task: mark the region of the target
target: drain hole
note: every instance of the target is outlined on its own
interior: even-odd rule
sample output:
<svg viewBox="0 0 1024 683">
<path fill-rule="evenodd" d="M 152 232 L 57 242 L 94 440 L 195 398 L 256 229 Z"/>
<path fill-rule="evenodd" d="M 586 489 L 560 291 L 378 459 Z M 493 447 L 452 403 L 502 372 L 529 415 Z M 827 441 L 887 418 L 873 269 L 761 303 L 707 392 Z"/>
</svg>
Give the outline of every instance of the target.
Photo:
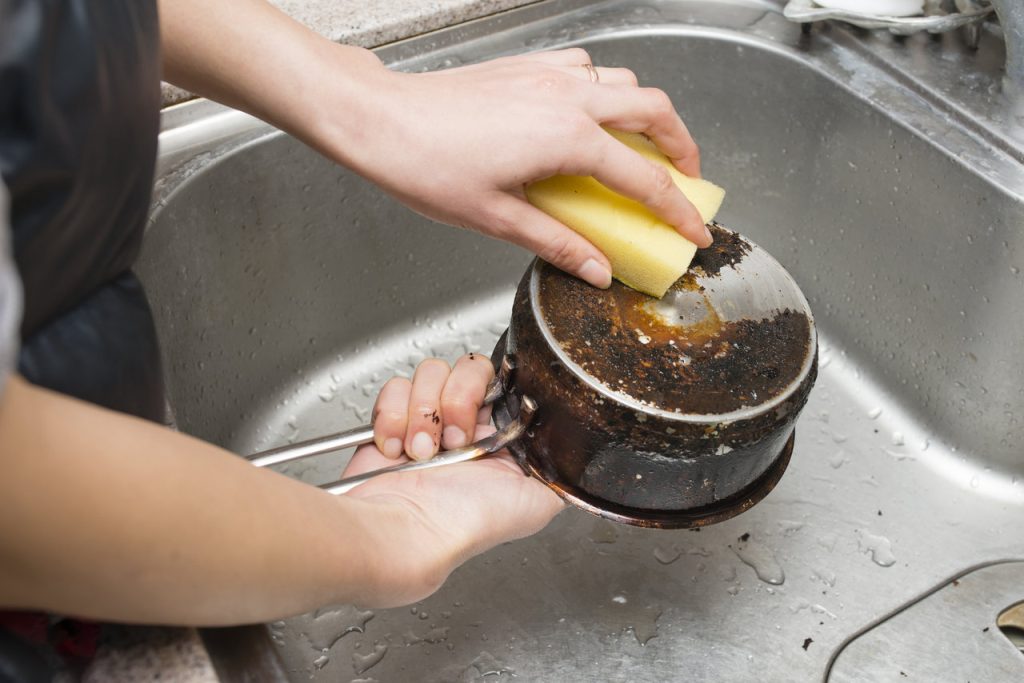
<svg viewBox="0 0 1024 683">
<path fill-rule="evenodd" d="M 1024 655 L 1024 602 L 1020 602 L 1003 611 L 997 619 L 997 625 L 1005 637 Z"/>
</svg>

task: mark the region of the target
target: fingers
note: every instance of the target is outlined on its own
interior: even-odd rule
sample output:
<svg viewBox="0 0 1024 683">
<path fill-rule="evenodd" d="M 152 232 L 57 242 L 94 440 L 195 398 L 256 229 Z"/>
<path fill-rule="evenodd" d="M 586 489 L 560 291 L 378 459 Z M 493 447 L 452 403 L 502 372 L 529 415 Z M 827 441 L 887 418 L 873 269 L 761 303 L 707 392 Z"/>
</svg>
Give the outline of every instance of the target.
<svg viewBox="0 0 1024 683">
<path fill-rule="evenodd" d="M 701 247 L 710 245 L 712 240 L 699 213 L 677 186 L 666 168 L 647 159 L 598 128 L 601 134 L 587 147 L 592 157 L 581 159 L 587 166 L 578 170 L 575 174 L 590 174 L 608 188 L 642 203 L 665 222 L 674 227 L 685 237 Z"/>
<path fill-rule="evenodd" d="M 611 67 L 592 67 L 597 77 L 591 76 L 591 71 L 582 65 L 560 66 L 558 70 L 573 77 L 581 80 L 603 85 L 619 85 L 637 88 L 638 82 L 636 75 L 630 69 Z"/>
<path fill-rule="evenodd" d="M 419 365 L 414 375 L 408 403 L 408 424 L 405 437 L 405 451 L 413 460 L 428 460 L 438 451 L 443 427 L 443 419 L 440 398 L 451 371 L 447 363 L 438 359 L 428 359 Z"/>
<path fill-rule="evenodd" d="M 354 476 L 396 465 L 395 458 L 389 458 L 385 456 L 373 445 L 364 445 L 356 450 L 341 474 L 341 479 Z M 407 461 L 406 458 L 402 457 L 397 459 L 401 462 Z"/>
<path fill-rule="evenodd" d="M 587 51 L 582 48 L 575 47 L 559 50 L 553 50 L 534 52 L 524 54 L 509 58 L 510 59 L 534 62 L 556 66 L 576 66 L 584 64 L 592 63 L 592 59 Z"/>
<path fill-rule="evenodd" d="M 494 220 L 497 224 L 491 234 L 524 247 L 560 269 L 576 276 L 596 287 L 604 289 L 611 285 L 611 267 L 605 255 L 582 236 L 542 211 L 529 204 L 525 198 L 504 194 L 496 197 L 490 206 Z"/>
<path fill-rule="evenodd" d="M 641 132 L 647 134 L 664 154 L 670 158 L 681 172 L 692 177 L 700 177 L 700 156 L 699 149 L 667 94 L 657 88 L 633 88 L 611 87 L 592 90 L 589 94 L 588 110 L 599 123 L 613 129 L 628 132 Z"/>
<path fill-rule="evenodd" d="M 402 378 L 393 378 L 386 383 L 377 398 L 373 412 L 374 443 L 382 455 L 393 460 L 404 453 L 414 460 L 427 460 L 434 456 L 442 445 L 447 449 L 458 448 L 470 442 L 480 420 L 486 421 L 489 417 L 489 409 L 483 405 L 483 397 L 495 372 L 487 355 L 468 354 L 457 361 L 453 369 L 440 359 L 429 359 L 419 365 L 411 382 Z"/>
<path fill-rule="evenodd" d="M 488 383 L 495 374 L 490 361 L 485 355 L 469 354 L 459 359 L 445 385 L 441 397 L 441 407 L 443 418 L 442 446 L 446 449 L 458 448 L 467 444 L 474 433 Z"/>
<path fill-rule="evenodd" d="M 700 177 L 700 162 L 699 149 L 667 94 L 658 88 L 638 88 L 638 78 L 630 69 L 596 66 L 597 82 L 603 85 L 627 86 L 635 90 L 627 92 L 611 89 L 603 89 L 593 94 L 597 110 L 591 112 L 601 124 L 627 132 L 642 132 L 650 136 L 660 150 L 673 161 L 680 171 L 692 177 Z M 591 71 L 583 66 L 593 63 L 589 54 L 580 47 L 563 50 L 522 54 L 522 59 L 559 67 L 559 71 L 585 81 L 594 81 Z"/>
<path fill-rule="evenodd" d="M 408 421 L 409 399 L 413 383 L 404 378 L 394 377 L 385 384 L 378 396 L 373 411 L 374 442 L 380 452 L 393 460 L 402 454 Z"/>
</svg>

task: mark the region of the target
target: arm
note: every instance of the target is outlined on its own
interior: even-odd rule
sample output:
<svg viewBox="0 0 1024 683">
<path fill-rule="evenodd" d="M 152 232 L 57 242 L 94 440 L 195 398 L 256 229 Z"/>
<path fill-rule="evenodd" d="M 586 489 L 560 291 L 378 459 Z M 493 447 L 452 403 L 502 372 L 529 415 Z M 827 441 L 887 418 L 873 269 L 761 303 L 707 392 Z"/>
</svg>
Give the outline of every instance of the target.
<svg viewBox="0 0 1024 683">
<path fill-rule="evenodd" d="M 212 625 L 268 620 L 339 601 L 387 607 L 417 600 L 433 592 L 460 561 L 497 543 L 537 531 L 561 508 L 557 499 L 540 484 L 493 463 L 469 463 L 455 467 L 459 472 L 387 475 L 357 495 L 336 497 L 267 470 L 258 469 L 219 448 L 150 423 L 96 407 L 33 386 L 16 377 L 9 380 L 0 402 L 0 606 L 43 609 L 115 621 Z M 482 492 L 451 501 L 450 485 L 463 485 Z M 364 449 L 358 462 L 373 464 L 375 449 Z M 405 491 L 421 492 L 414 501 Z"/>
<path fill-rule="evenodd" d="M 668 173 L 613 139 L 600 126 L 648 134 L 685 174 L 699 175 L 699 152 L 668 97 L 661 90 L 637 87 L 635 75 L 625 69 L 598 68 L 602 83 L 594 85 L 582 65 L 591 61 L 582 49 L 532 54 L 426 74 L 390 72 L 369 50 L 334 44 L 286 17 L 263 0 L 160 0 L 165 77 L 178 85 L 259 116 L 375 182 L 421 214 L 519 244 L 597 286 L 608 286 L 611 271 L 604 255 L 582 237 L 524 201 L 524 185 L 555 174 L 592 175 L 607 186 L 644 204 L 700 247 L 712 242 L 696 210 L 675 186 Z"/>
</svg>

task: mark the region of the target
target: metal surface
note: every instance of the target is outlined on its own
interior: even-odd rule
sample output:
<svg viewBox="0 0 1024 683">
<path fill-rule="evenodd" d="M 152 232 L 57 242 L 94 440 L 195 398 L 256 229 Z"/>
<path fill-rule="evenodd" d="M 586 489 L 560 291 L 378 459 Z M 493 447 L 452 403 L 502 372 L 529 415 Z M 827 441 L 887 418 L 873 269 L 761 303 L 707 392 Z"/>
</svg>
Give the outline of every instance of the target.
<svg viewBox="0 0 1024 683">
<path fill-rule="evenodd" d="M 900 609 L 898 613 L 854 639 L 838 653 L 827 678 L 830 683 L 878 682 L 908 680 L 943 681 L 1019 681 L 1024 663 L 1023 655 L 1001 632 L 996 620 L 1004 609 L 1020 599 L 1024 590 L 1024 562 L 1006 562 L 972 570 L 945 583 L 927 595 Z"/>
<path fill-rule="evenodd" d="M 583 44 L 599 65 L 626 65 L 670 94 L 702 147 L 702 171 L 729 191 L 720 218 L 764 247 L 792 273 L 814 309 L 821 353 L 818 381 L 803 412 L 790 467 L 774 491 L 745 514 L 695 533 L 625 527 L 570 509 L 539 535 L 497 548 L 455 571 L 438 593 L 411 608 L 374 611 L 334 605 L 270 626 L 293 680 L 487 681 L 822 681 L 831 657 L 852 638 L 950 578 L 993 561 L 1024 560 L 1024 392 L 1020 342 L 1024 337 L 1024 147 L 1000 80 L 1005 55 L 998 31 L 987 25 L 977 54 L 958 50 L 952 37 L 861 35 L 832 25 L 808 37 L 779 14 L 780 3 L 670 1 L 538 4 L 380 50 L 381 58 L 406 70 L 435 68 L 531 49 Z M 140 268 L 158 318 L 172 402 L 181 428 L 245 454 L 368 422 L 375 391 L 395 372 L 408 374 L 424 356 L 490 350 L 509 319 L 514 287 L 531 257 L 516 248 L 428 222 L 291 139 L 263 128 L 202 144 L 203 116 L 190 124 L 194 157 L 167 143 L 154 217 Z M 329 455 L 283 466 L 314 484 L 336 479 L 345 456 Z M 907 636 L 926 654 L 930 630 Z"/>
<path fill-rule="evenodd" d="M 830 20 L 840 20 L 862 28 L 871 29 L 885 28 L 895 35 L 909 35 L 923 31 L 931 33 L 943 33 L 983 21 L 994 11 L 988 3 L 969 0 L 970 6 L 958 12 L 932 14 L 917 16 L 889 16 L 874 14 L 867 12 L 819 7 L 811 0 L 789 0 L 784 9 L 784 16 L 791 21 L 802 23 Z"/>
<path fill-rule="evenodd" d="M 1018 90 L 1018 95 L 1024 93 L 1024 4 L 1016 0 L 992 0 L 1001 25 L 1006 46 L 1006 80 L 1014 85 Z"/>
<path fill-rule="evenodd" d="M 361 484 L 383 474 L 423 470 L 470 461 L 499 451 L 518 439 L 528 429 L 536 409 L 536 404 L 528 397 L 523 397 L 516 417 L 489 436 L 465 447 L 440 452 L 428 461 L 411 461 L 349 477 L 321 486 L 324 490 L 336 495 L 341 495 Z"/>
</svg>

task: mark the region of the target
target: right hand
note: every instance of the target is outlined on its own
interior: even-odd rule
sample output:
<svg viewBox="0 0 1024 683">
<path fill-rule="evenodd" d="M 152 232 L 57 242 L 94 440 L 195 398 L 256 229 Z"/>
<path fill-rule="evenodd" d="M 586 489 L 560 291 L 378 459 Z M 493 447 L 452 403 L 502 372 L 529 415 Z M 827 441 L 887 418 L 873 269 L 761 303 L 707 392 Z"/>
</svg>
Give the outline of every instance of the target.
<svg viewBox="0 0 1024 683">
<path fill-rule="evenodd" d="M 313 142 L 323 153 L 369 177 L 416 211 L 437 220 L 478 231 L 523 246 L 562 269 L 602 288 L 611 281 L 609 259 L 583 237 L 527 202 L 523 189 L 527 184 L 555 175 L 589 175 L 621 194 L 638 200 L 698 246 L 709 246 L 711 239 L 698 212 L 671 180 L 669 173 L 613 138 L 602 127 L 647 134 L 684 174 L 700 176 L 699 151 L 668 96 L 662 90 L 638 87 L 636 76 L 628 69 L 595 67 L 601 82 L 591 83 L 588 53 L 580 48 L 502 58 L 464 67 L 425 73 L 395 73 L 368 61 L 360 71 L 359 105 L 367 124 L 354 127 L 352 88 L 339 88 L 334 105 L 316 107 L 327 114 L 314 118 Z M 324 97 L 332 99 L 330 87 Z"/>
<path fill-rule="evenodd" d="M 564 506 L 560 498 L 541 482 L 525 473 L 505 450 L 476 460 L 425 470 L 384 474 L 362 484 L 345 495 L 375 505 L 377 519 L 398 521 L 389 525 L 389 562 L 379 570 L 382 589 L 368 591 L 367 598 L 376 606 L 394 606 L 422 599 L 436 590 L 452 570 L 473 556 L 502 543 L 539 532 Z M 421 454 L 423 460 L 434 455 L 440 442 L 450 449 L 491 434 L 495 429 L 488 424 L 489 410 L 481 401 L 494 370 L 486 356 L 471 354 L 460 358 L 452 370 L 444 361 L 430 359 L 420 364 L 411 383 L 403 378 L 392 378 L 382 390 L 375 406 L 375 444 L 358 449 L 342 476 L 352 476 L 395 464 L 395 460 L 405 460 L 391 438 L 415 449 L 418 435 L 430 443 Z"/>
</svg>

